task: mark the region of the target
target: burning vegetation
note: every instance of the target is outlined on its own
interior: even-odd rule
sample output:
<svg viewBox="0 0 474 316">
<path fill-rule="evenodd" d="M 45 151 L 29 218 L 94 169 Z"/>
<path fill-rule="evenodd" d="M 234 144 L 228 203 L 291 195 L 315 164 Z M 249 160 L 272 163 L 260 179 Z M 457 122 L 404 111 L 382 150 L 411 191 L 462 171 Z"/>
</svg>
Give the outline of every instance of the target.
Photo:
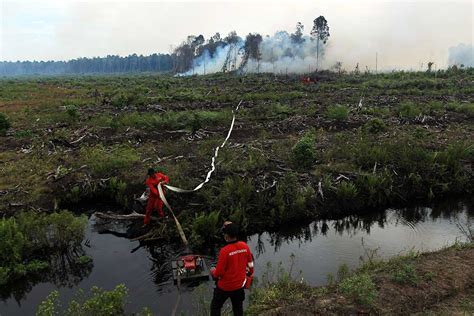
<svg viewBox="0 0 474 316">
<path fill-rule="evenodd" d="M 174 51 L 174 71 L 182 75 L 203 74 L 234 71 L 243 72 L 271 72 L 275 73 L 300 72 L 318 69 L 323 58 L 326 45 L 330 35 L 328 22 L 322 15 L 314 20 L 310 35 L 304 35 L 304 26 L 300 21 L 296 25 L 295 32 L 290 34 L 285 31 L 278 31 L 272 36 L 263 36 L 257 33 L 250 33 L 243 38 L 233 31 L 223 38 L 218 32 L 206 41 L 202 35 L 197 36 L 191 35 L 180 45 Z"/>
</svg>

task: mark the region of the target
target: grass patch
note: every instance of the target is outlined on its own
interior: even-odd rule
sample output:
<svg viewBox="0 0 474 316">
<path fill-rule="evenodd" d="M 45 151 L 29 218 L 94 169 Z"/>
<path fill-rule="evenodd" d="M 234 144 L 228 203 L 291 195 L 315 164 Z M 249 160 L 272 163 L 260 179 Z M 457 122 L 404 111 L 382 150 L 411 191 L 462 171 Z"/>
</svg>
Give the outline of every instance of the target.
<svg viewBox="0 0 474 316">
<path fill-rule="evenodd" d="M 469 117 L 474 117 L 474 103 L 465 103 L 455 102 L 451 102 L 446 104 L 446 108 L 447 110 L 465 114 Z"/>
<path fill-rule="evenodd" d="M 82 162 L 86 164 L 97 174 L 109 174 L 129 168 L 139 161 L 139 157 L 137 153 L 133 148 L 126 146 L 116 146 L 111 148 L 107 148 L 101 145 L 98 145 L 93 147 L 82 147 L 80 153 Z"/>
<path fill-rule="evenodd" d="M 349 109 L 347 106 L 341 105 L 335 105 L 333 106 L 329 106 L 326 111 L 325 114 L 327 118 L 338 121 L 346 121 L 348 118 L 349 113 Z"/>
<path fill-rule="evenodd" d="M 244 114 L 248 119 L 253 120 L 257 120 L 280 119 L 284 119 L 294 114 L 296 110 L 287 105 L 276 103 L 269 104 L 259 104 L 249 109 L 244 110 Z"/>
<path fill-rule="evenodd" d="M 258 315 L 267 310 L 271 310 L 281 306 L 293 304 L 318 293 L 318 290 L 311 287 L 302 280 L 299 274 L 293 275 L 293 268 L 295 257 L 291 254 L 290 261 L 290 266 L 286 269 L 281 262 L 274 266 L 268 261 L 265 271 L 262 275 L 261 279 L 254 281 L 254 285 L 250 298 L 250 305 L 246 312 L 250 315 Z"/>
<path fill-rule="evenodd" d="M 134 112 L 113 116 L 103 115 L 94 119 L 94 124 L 105 127 L 110 127 L 115 130 L 122 130 L 129 127 L 148 130 L 163 129 L 173 130 L 180 129 L 187 129 L 193 132 L 197 131 L 198 129 L 217 124 L 230 124 L 231 118 L 231 111 L 170 111 L 162 114 L 154 114 Z"/>
</svg>

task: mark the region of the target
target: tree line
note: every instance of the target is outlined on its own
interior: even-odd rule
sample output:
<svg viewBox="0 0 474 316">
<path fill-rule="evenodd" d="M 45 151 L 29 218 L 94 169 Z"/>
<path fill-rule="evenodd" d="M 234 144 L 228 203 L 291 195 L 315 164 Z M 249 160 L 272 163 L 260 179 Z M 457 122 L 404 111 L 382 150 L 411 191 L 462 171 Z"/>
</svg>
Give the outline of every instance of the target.
<svg viewBox="0 0 474 316">
<path fill-rule="evenodd" d="M 105 57 L 81 58 L 65 61 L 18 61 L 14 62 L 0 61 L 0 75 L 10 76 L 21 75 L 34 75 L 38 74 L 43 75 L 71 74 L 112 73 L 135 72 L 169 72 L 173 70 L 173 57 L 169 54 L 155 54 L 147 56 L 133 54 L 128 56 L 122 57 L 115 55 L 109 55 Z"/>
<path fill-rule="evenodd" d="M 184 73 L 193 70 L 195 59 L 202 58 L 205 66 L 206 59 L 212 60 L 220 48 L 227 47 L 226 54 L 222 61 L 221 71 L 224 72 L 244 69 L 250 60 L 254 60 L 259 63 L 262 55 L 260 46 L 264 38 L 260 33 L 250 33 L 243 38 L 238 35 L 236 31 L 233 31 L 223 38 L 218 32 L 206 40 L 203 35 L 190 35 L 169 54 L 154 54 L 147 56 L 133 54 L 125 57 L 114 55 L 109 55 L 105 57 L 81 58 L 65 61 L 0 61 L 0 75 L 33 75 L 37 74 L 44 75 L 69 74 L 106 73 L 147 72 L 161 72 Z M 330 36 L 328 24 L 324 16 L 320 16 L 313 21 L 313 26 L 310 33 L 310 41 L 316 44 L 316 56 L 319 62 L 321 49 Z M 292 47 L 304 45 L 306 40 L 303 33 L 304 25 L 298 22 L 294 33 L 289 34 Z M 284 56 L 293 57 L 292 49 L 288 48 Z M 288 34 L 286 32 L 276 32 Z"/>
</svg>

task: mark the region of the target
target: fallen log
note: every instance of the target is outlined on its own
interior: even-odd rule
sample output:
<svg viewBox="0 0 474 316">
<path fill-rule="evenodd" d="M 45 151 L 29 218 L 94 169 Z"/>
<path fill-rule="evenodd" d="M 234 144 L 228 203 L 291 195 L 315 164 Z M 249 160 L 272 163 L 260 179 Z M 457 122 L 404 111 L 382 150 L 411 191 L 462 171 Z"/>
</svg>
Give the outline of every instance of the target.
<svg viewBox="0 0 474 316">
<path fill-rule="evenodd" d="M 109 212 L 105 213 L 101 212 L 96 212 L 92 215 L 94 215 L 98 218 L 103 219 L 126 220 L 133 220 L 142 219 L 146 216 L 143 214 L 141 214 L 134 211 L 135 212 L 133 212 L 129 214 L 117 214 Z M 156 221 L 160 220 L 158 218 L 152 216 L 150 220 Z"/>
</svg>

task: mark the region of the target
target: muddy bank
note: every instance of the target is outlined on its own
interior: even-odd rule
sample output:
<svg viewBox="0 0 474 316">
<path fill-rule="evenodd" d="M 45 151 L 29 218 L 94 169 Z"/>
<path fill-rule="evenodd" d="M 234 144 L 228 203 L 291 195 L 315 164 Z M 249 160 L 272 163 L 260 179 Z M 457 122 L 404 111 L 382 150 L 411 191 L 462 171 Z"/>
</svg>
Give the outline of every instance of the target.
<svg viewBox="0 0 474 316">
<path fill-rule="evenodd" d="M 404 256 L 395 257 L 387 261 L 382 261 L 372 258 L 368 258 L 365 264 L 354 272 L 339 268 L 338 282 L 326 287 L 313 288 L 296 280 L 283 279 L 260 290 L 261 292 L 254 294 L 254 298 L 248 310 L 250 314 L 277 315 L 354 314 L 363 313 L 404 315 L 422 313 L 452 313 L 469 314 L 474 312 L 473 298 L 474 274 L 474 243 L 455 245 L 446 249 L 431 253 L 418 253 L 414 252 Z M 284 297 L 286 292 L 286 299 L 278 300 L 280 296 Z"/>
</svg>

